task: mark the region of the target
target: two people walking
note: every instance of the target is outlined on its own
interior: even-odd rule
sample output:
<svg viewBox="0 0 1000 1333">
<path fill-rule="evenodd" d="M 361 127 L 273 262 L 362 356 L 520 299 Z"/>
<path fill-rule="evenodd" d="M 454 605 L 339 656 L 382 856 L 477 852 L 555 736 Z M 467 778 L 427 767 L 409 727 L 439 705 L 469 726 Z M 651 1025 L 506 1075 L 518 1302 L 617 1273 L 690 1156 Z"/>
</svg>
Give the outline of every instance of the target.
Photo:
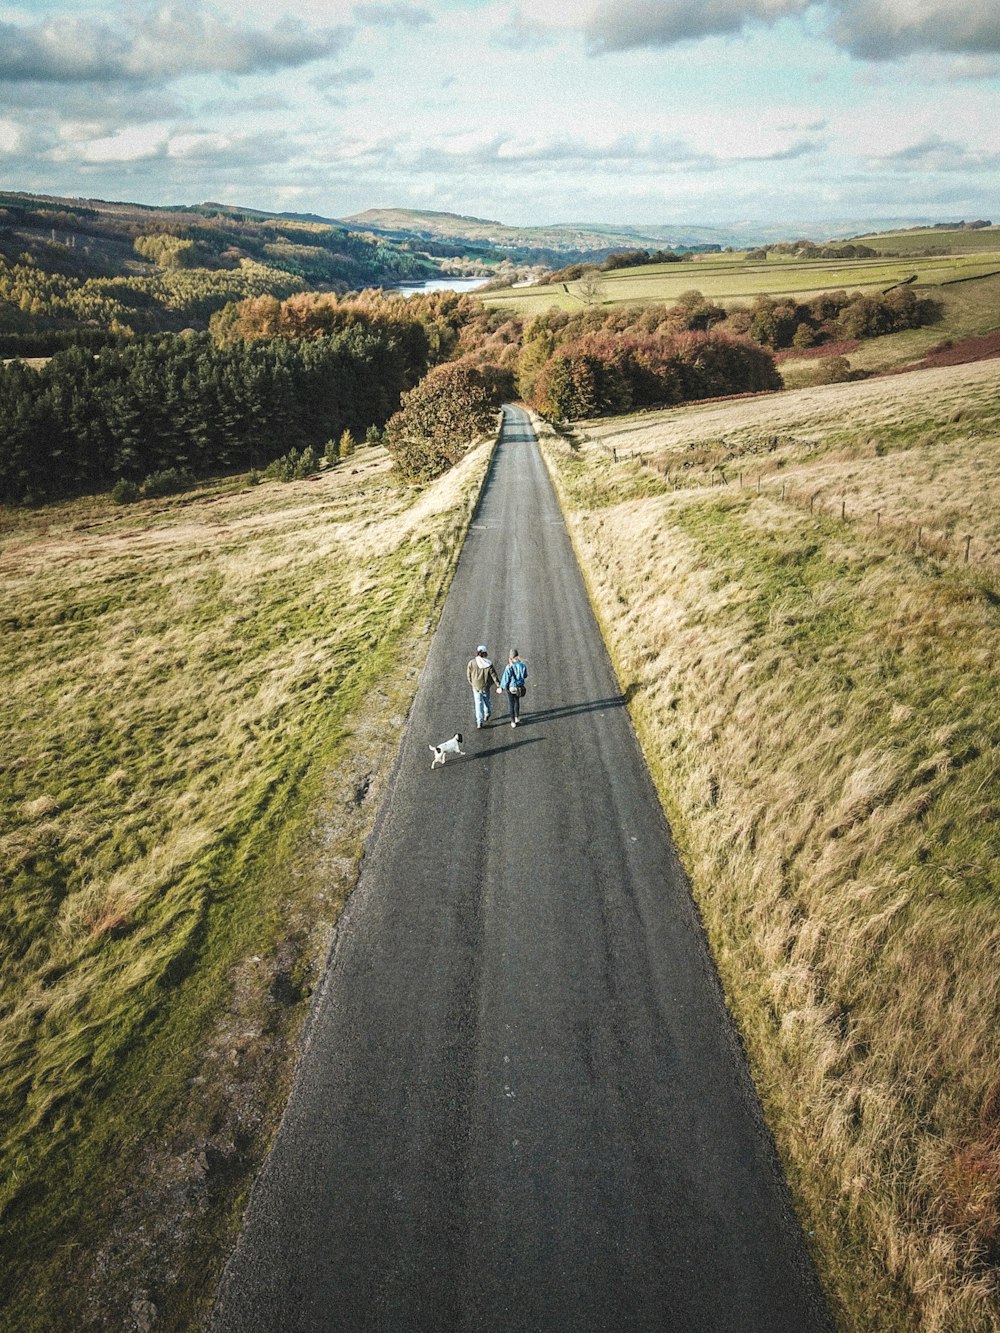
<svg viewBox="0 0 1000 1333">
<path fill-rule="evenodd" d="M 467 677 L 473 692 L 477 729 L 483 727 L 491 716 L 490 685 L 494 685 L 498 694 L 507 694 L 509 705 L 511 727 L 517 727 L 519 720 L 520 700 L 526 691 L 527 665 L 520 657 L 517 649 L 511 649 L 502 677 L 498 675 L 485 644 L 480 644 L 477 648 L 476 656 L 468 662 Z"/>
</svg>

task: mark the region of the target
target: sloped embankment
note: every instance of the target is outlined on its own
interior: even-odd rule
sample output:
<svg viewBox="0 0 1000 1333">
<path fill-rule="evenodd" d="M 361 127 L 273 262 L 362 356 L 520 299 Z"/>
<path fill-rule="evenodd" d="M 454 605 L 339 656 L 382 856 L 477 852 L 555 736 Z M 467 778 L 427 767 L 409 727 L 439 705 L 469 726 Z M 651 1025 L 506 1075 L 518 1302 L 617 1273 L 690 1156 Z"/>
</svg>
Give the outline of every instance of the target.
<svg viewBox="0 0 1000 1333">
<path fill-rule="evenodd" d="M 210 1294 L 216 1253 L 283 1104 L 305 1009 L 378 804 L 439 608 L 485 471 L 489 449 L 483 445 L 432 487 L 404 490 L 391 479 L 384 450 L 364 450 L 348 465 L 296 484 L 214 485 L 183 497 L 118 509 L 104 499 L 0 515 L 0 571 L 5 589 L 0 647 L 4 684 L 0 738 L 0 871 L 5 909 L 0 967 L 0 1102 L 4 1271 L 0 1324 L 17 1329 L 194 1327 L 200 1301 Z"/>
<path fill-rule="evenodd" d="M 982 1330 L 1000 1327 L 996 1280 L 1000 1255 L 1000 906 L 998 870 L 1000 723 L 1000 533 L 994 498 L 1000 477 L 1000 362 L 583 426 L 570 442 L 541 427 L 550 462 L 621 682 L 679 844 L 827 1290 L 846 1329 Z"/>
</svg>

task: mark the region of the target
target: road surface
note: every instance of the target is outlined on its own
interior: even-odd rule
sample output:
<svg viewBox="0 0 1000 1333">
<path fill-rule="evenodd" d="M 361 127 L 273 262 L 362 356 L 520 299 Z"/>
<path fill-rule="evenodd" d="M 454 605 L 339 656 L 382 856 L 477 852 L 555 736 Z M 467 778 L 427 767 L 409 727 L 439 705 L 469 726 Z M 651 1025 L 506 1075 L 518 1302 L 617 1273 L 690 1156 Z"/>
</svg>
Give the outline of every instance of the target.
<svg viewBox="0 0 1000 1333">
<path fill-rule="evenodd" d="M 504 432 L 449 593 L 401 746 L 397 769 L 338 938 L 294 1089 L 275 1147 L 254 1189 L 240 1239 L 225 1272 L 213 1321 L 216 1333 L 303 1333 L 314 1330 L 499 1333 L 651 1330 L 810 1333 L 830 1326 L 672 843 L 585 592 L 560 511 L 525 413 L 507 407 Z M 512 729 L 497 695 L 491 725 L 477 732 L 465 668 L 480 641 L 503 663 L 512 645 L 530 665 L 520 727 Z M 461 730 L 467 755 L 431 772 L 429 746 Z"/>
</svg>

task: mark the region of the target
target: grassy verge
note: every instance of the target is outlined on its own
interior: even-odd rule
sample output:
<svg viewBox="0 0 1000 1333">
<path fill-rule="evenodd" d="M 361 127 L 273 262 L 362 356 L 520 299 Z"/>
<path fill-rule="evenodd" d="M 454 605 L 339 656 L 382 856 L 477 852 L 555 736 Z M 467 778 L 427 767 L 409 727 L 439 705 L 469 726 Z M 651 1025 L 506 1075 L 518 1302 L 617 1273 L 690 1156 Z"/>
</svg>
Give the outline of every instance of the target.
<svg viewBox="0 0 1000 1333">
<path fill-rule="evenodd" d="M 488 457 L 481 447 L 436 486 L 404 492 L 392 482 L 381 450 L 312 482 L 209 489 L 196 497 L 120 510 L 101 500 L 3 516 L 0 531 L 3 691 L 0 751 L 0 863 L 6 912 L 0 966 L 0 1101 L 4 1275 L 0 1324 L 17 1329 L 189 1327 L 211 1292 L 218 1250 L 281 1108 L 307 999 L 357 865 Z"/>
<path fill-rule="evenodd" d="M 1000 1008 L 998 871 L 1000 720 L 1000 575 L 994 554 L 971 563 L 914 549 L 882 531 L 786 500 L 774 489 L 710 486 L 710 461 L 671 475 L 609 457 L 613 423 L 591 423 L 571 447 L 549 432 L 544 443 L 621 682 L 676 836 L 792 1187 L 841 1327 L 854 1330 L 984 1330 L 1000 1328 Z M 748 471 L 760 460 L 752 442 L 782 437 L 788 412 L 798 411 L 810 444 L 788 444 L 805 491 L 813 468 L 880 465 L 879 483 L 917 504 L 963 514 L 960 526 L 990 523 L 988 495 L 1000 478 L 997 366 L 990 387 L 980 367 L 960 367 L 948 372 L 976 427 L 939 430 L 944 371 L 911 377 L 906 398 L 891 379 L 879 405 L 869 384 L 840 386 L 840 411 L 810 418 L 809 394 L 715 406 L 713 437 L 728 442 L 730 464 Z M 699 454 L 705 409 L 662 414 L 663 452 Z M 937 456 L 952 460 L 935 474 L 935 492 L 927 468 Z M 615 447 L 629 448 L 628 425 Z"/>
</svg>

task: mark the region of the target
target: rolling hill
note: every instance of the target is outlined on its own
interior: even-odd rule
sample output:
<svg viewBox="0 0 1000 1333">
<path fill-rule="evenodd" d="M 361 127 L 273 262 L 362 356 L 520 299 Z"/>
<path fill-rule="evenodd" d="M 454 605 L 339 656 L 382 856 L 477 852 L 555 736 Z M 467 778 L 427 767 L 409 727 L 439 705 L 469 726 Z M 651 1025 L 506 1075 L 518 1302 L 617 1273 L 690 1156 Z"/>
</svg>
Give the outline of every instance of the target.
<svg viewBox="0 0 1000 1333">
<path fill-rule="evenodd" d="M 523 227 L 510 226 L 497 221 L 443 212 L 388 208 L 371 209 L 344 219 L 343 224 L 399 241 L 410 240 L 447 247 L 452 254 L 461 249 L 494 253 L 494 257 L 529 263 L 549 263 L 554 265 L 600 259 L 613 251 L 627 249 L 666 249 L 696 251 L 731 248 L 740 249 L 798 237 L 822 241 L 882 230 L 901 231 L 919 225 L 930 229 L 934 224 L 926 220 L 882 219 L 877 220 L 835 219 L 819 222 L 783 221 L 779 223 L 747 221 L 719 227 L 681 224 L 622 225 L 572 223 Z"/>
</svg>

